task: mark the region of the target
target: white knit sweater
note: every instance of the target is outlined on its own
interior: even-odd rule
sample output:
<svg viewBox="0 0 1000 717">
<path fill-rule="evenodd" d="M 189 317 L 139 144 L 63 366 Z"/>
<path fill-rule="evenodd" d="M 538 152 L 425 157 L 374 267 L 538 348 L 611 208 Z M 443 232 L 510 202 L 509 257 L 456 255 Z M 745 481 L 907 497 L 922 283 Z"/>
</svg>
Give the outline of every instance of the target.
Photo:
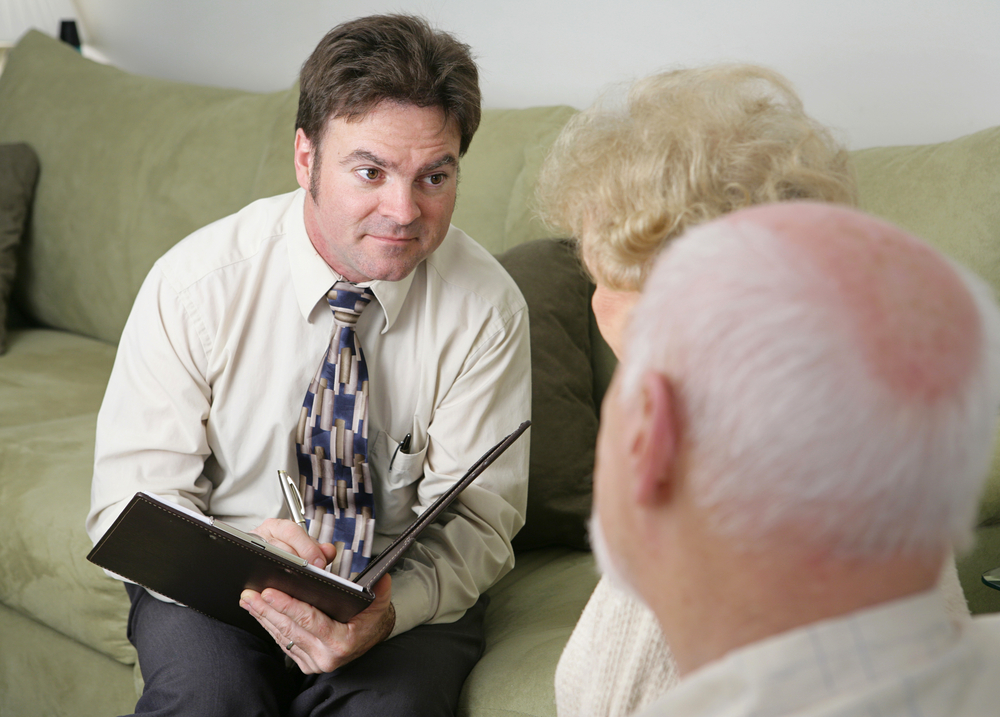
<svg viewBox="0 0 1000 717">
<path fill-rule="evenodd" d="M 624 717 L 653 701 L 677 681 L 677 672 L 671 655 L 655 617 L 649 609 L 612 585 L 606 577 L 602 577 L 587 604 L 560 658 L 555 675 L 555 690 L 558 717 Z"/>
</svg>

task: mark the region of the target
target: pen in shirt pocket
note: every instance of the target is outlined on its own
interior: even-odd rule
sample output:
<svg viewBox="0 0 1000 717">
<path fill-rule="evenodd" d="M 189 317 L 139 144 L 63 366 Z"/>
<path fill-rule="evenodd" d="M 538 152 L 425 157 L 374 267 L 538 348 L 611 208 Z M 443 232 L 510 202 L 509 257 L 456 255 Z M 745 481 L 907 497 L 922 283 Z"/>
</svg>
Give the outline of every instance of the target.
<svg viewBox="0 0 1000 717">
<path fill-rule="evenodd" d="M 397 455 L 401 449 L 404 454 L 408 452 L 411 440 L 411 433 L 407 433 L 401 442 L 397 446 L 390 460 L 388 467 L 390 471 Z"/>
</svg>

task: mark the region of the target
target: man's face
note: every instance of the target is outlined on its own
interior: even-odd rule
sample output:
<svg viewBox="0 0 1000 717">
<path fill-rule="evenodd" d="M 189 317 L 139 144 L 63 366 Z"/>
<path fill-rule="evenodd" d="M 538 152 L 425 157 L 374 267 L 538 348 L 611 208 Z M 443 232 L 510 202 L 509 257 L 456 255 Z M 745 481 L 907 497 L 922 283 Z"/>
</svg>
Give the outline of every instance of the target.
<svg viewBox="0 0 1000 717">
<path fill-rule="evenodd" d="M 404 278 L 440 245 L 450 225 L 456 197 L 460 132 L 453 121 L 446 122 L 442 109 L 383 102 L 361 120 L 330 119 L 316 155 L 316 144 L 298 130 L 295 145 L 295 163 L 298 182 L 308 193 L 305 203 L 305 225 L 312 244 L 327 263 L 344 278 L 355 283 L 376 280 L 398 281 Z"/>
</svg>

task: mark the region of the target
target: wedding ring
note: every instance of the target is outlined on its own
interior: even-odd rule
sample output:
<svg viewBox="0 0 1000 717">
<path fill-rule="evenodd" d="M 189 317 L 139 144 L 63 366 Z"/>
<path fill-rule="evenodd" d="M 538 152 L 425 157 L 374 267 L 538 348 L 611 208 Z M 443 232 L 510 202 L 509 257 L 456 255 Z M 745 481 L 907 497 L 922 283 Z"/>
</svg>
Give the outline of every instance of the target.
<svg viewBox="0 0 1000 717">
<path fill-rule="evenodd" d="M 295 644 L 294 641 L 289 641 L 289 642 L 286 646 L 286 651 L 290 651 L 294 645 Z"/>
</svg>

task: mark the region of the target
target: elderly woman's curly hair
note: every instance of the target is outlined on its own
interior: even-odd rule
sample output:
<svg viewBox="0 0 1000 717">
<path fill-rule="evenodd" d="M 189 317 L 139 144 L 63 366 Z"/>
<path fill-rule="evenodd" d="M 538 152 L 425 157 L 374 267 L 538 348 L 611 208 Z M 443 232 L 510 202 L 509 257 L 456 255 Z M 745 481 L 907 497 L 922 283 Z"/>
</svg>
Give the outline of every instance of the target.
<svg viewBox="0 0 1000 717">
<path fill-rule="evenodd" d="M 657 251 L 686 228 L 748 205 L 800 199 L 855 204 L 856 186 L 846 150 L 835 141 L 829 131 L 804 113 L 801 101 L 785 77 L 765 68 L 747 65 L 724 65 L 661 73 L 639 81 L 631 88 L 625 107 L 616 109 L 606 100 L 574 116 L 559 135 L 542 168 L 537 193 L 540 214 L 549 225 L 568 231 L 578 240 L 581 256 L 596 280 L 613 290 L 639 290 Z"/>
</svg>

